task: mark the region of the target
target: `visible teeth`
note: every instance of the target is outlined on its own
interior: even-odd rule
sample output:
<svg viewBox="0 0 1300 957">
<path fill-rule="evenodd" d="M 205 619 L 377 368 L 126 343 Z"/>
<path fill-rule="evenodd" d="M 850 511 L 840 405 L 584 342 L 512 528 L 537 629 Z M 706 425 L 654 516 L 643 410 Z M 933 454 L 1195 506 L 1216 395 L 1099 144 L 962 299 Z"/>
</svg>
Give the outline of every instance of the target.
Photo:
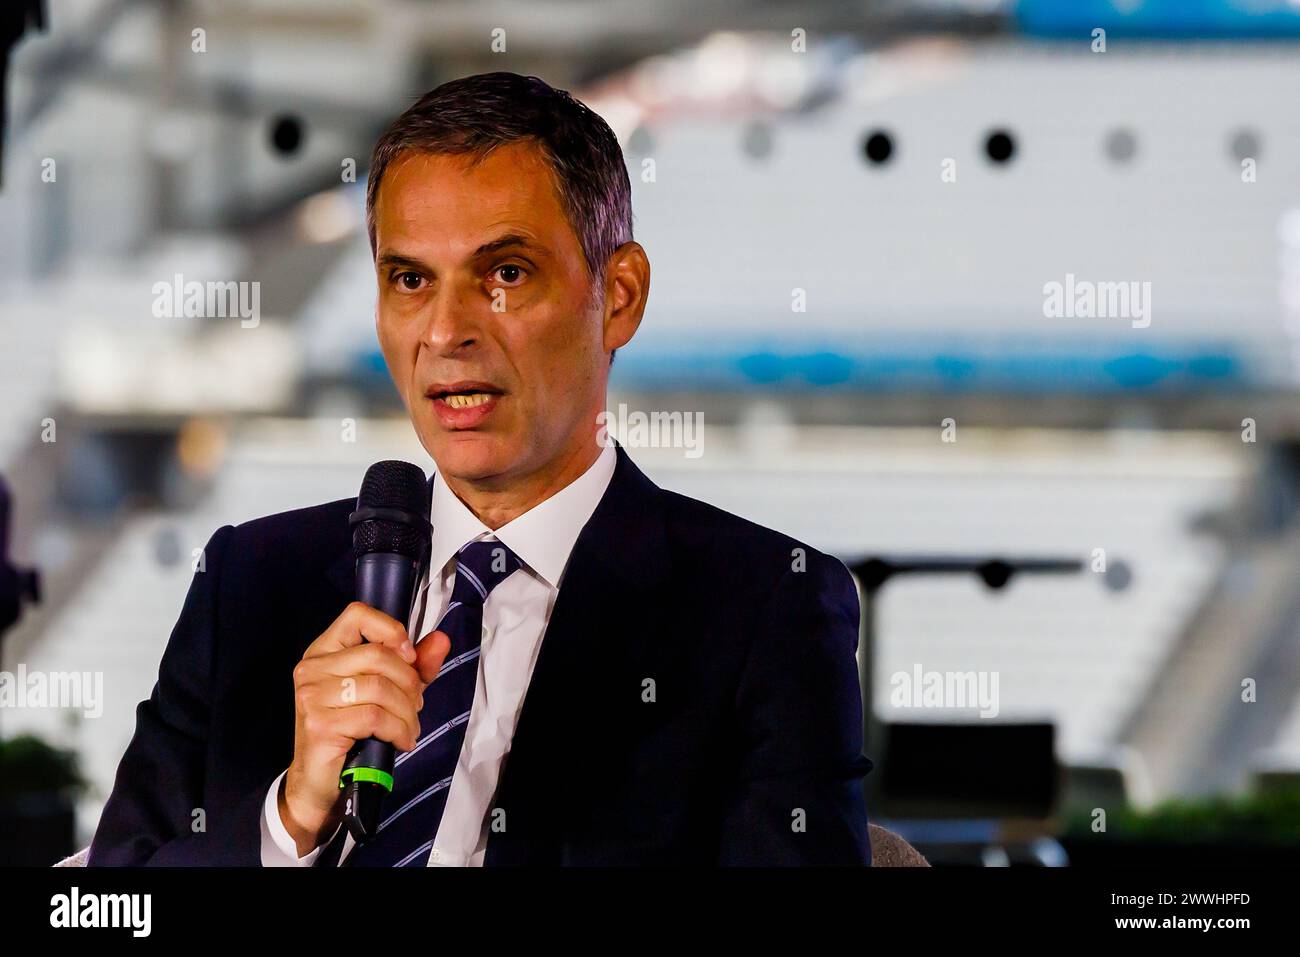
<svg viewBox="0 0 1300 957">
<path fill-rule="evenodd" d="M 470 393 L 468 394 L 451 394 L 444 397 L 444 401 L 452 408 L 469 408 L 478 406 L 488 401 L 492 395 L 485 393 Z"/>
</svg>

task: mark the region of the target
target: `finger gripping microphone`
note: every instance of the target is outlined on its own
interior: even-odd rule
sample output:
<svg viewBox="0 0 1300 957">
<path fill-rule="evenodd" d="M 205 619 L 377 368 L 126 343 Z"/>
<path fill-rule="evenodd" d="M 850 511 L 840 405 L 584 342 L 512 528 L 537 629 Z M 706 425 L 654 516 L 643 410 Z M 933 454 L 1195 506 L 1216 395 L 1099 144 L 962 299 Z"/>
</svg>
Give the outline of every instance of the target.
<svg viewBox="0 0 1300 957">
<path fill-rule="evenodd" d="M 407 626 L 430 543 L 429 495 L 424 472 L 416 466 L 402 461 L 380 461 L 366 471 L 355 510 L 349 517 L 356 560 L 356 599 L 386 614 Z M 356 843 L 362 843 L 376 834 L 383 800 L 393 787 L 394 745 L 373 737 L 356 741 L 349 753 L 340 776 L 340 787 L 344 792 L 344 821 Z"/>
</svg>

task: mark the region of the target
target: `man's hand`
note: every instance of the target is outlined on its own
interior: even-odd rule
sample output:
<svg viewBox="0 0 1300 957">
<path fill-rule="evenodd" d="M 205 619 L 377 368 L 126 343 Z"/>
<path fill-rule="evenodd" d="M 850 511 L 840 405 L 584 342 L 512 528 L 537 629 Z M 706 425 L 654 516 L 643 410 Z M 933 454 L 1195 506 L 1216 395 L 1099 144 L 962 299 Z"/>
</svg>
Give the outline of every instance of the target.
<svg viewBox="0 0 1300 957">
<path fill-rule="evenodd" d="M 402 624 L 387 615 L 359 602 L 352 602 L 308 648 L 294 670 L 296 720 L 294 758 L 284 778 L 278 800 L 279 814 L 301 857 L 320 845 L 336 828 L 341 818 L 339 777 L 347 755 L 355 741 L 373 737 L 392 743 L 398 751 L 410 751 L 417 743 L 424 689 L 434 680 L 450 648 L 449 636 L 437 630 L 413 647 Z"/>
</svg>

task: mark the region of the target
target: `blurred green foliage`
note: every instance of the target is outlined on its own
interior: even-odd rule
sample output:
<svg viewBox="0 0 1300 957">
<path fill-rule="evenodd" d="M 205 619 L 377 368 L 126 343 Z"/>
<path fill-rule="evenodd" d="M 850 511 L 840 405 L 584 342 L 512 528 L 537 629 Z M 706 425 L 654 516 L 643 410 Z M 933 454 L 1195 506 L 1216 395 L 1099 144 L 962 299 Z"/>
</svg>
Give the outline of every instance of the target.
<svg viewBox="0 0 1300 957">
<path fill-rule="evenodd" d="M 1191 800 L 1170 800 L 1147 810 L 1139 810 L 1129 807 L 1107 810 L 1106 832 L 1094 833 L 1092 813 L 1079 809 L 1065 817 L 1064 835 L 1081 840 L 1117 837 L 1145 841 L 1180 843 L 1198 842 L 1288 844 L 1300 844 L 1300 788 L 1277 788 L 1242 797 L 1219 797 Z"/>
<path fill-rule="evenodd" d="M 87 783 L 81 773 L 78 757 L 75 752 L 54 747 L 32 735 L 23 735 L 0 742 L 0 799 L 40 793 L 58 792 L 70 797 L 78 795 L 86 789 Z"/>
</svg>

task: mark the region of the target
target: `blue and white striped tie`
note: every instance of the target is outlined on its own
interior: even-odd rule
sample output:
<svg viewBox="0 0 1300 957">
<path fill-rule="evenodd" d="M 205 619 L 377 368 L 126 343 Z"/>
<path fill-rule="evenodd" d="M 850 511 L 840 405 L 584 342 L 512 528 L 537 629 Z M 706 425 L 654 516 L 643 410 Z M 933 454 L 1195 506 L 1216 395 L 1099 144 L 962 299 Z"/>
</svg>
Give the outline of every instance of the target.
<svg viewBox="0 0 1300 957">
<path fill-rule="evenodd" d="M 475 693 L 482 634 L 483 605 L 494 588 L 521 567 L 521 561 L 500 541 L 473 541 L 462 547 L 457 556 L 457 570 L 450 603 L 436 627 L 449 635 L 452 644 L 439 674 L 424 692 L 424 706 L 420 713 L 420 736 L 414 750 L 397 755 L 394 770 L 394 790 L 384 798 L 384 813 L 376 835 L 363 845 L 352 849 L 342 866 L 426 866 L 438 829 L 469 721 Z"/>
</svg>

